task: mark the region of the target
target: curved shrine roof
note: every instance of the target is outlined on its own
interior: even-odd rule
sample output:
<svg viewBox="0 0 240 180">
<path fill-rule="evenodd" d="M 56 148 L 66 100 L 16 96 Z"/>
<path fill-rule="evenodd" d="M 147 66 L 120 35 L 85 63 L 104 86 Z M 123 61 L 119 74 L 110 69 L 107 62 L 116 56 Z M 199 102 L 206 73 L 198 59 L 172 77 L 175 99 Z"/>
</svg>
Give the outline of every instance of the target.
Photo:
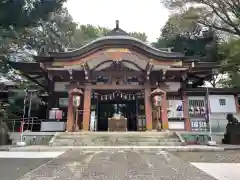
<svg viewBox="0 0 240 180">
<path fill-rule="evenodd" d="M 50 52 L 48 57 L 38 57 L 40 56 L 35 57 L 36 60 L 41 61 L 53 61 L 53 59 L 61 60 L 72 59 L 79 57 L 86 56 L 87 54 L 95 52 L 103 49 L 104 48 L 128 48 L 145 55 L 149 57 L 149 58 L 160 59 L 180 59 L 184 58 L 184 54 L 177 52 L 169 52 L 157 49 L 138 39 L 131 36 L 126 32 L 120 28 L 119 27 L 118 20 L 116 23 L 116 28 L 109 32 L 106 36 L 98 38 L 95 40 L 79 48 L 72 51 L 64 52 Z"/>
</svg>

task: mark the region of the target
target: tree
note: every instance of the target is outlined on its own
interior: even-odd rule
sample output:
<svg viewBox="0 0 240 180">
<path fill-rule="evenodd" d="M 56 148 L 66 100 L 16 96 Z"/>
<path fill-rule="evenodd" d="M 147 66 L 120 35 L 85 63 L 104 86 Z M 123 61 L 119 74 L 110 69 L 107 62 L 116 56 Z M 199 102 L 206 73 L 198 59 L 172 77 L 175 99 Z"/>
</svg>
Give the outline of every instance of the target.
<svg viewBox="0 0 240 180">
<path fill-rule="evenodd" d="M 111 31 L 110 29 L 103 27 L 99 26 L 95 26 L 88 24 L 86 25 L 78 25 L 74 31 L 72 39 L 73 39 L 69 46 L 71 48 L 78 48 L 96 39 L 104 36 L 108 34 L 107 33 Z M 129 34 L 134 37 L 145 42 L 147 41 L 147 36 L 145 33 L 137 32 L 130 32 Z"/>
<path fill-rule="evenodd" d="M 86 25 L 78 25 L 76 29 L 74 31 L 73 36 L 73 40 L 69 47 L 72 48 L 78 48 L 94 40 L 107 34 L 110 30 L 106 28 L 98 26 L 98 27 L 88 24 Z"/>
<path fill-rule="evenodd" d="M 144 33 L 138 32 L 130 32 L 129 34 L 134 37 L 144 42 L 147 42 L 147 35 L 143 32 Z"/>
<path fill-rule="evenodd" d="M 32 61 L 32 54 L 39 54 L 48 52 L 53 51 L 53 52 L 64 51 L 68 45 L 72 40 L 73 31 L 75 30 L 76 26 L 68 12 L 67 9 L 59 7 L 63 1 L 59 1 L 55 8 L 53 7 L 49 10 L 57 10 L 54 12 L 49 12 L 47 20 L 45 14 L 41 15 L 40 13 L 38 18 L 35 22 L 31 21 L 32 22 L 31 26 L 28 22 L 28 26 L 22 26 L 21 22 L 18 22 L 12 26 L 9 27 L 0 25 L 0 47 L 1 57 L 0 61 L 1 67 L 0 72 L 0 76 L 5 76 L 5 78 L 20 82 L 27 82 L 15 75 L 14 71 L 6 64 L 7 60 L 24 61 Z"/>
<path fill-rule="evenodd" d="M 40 0 L 3 0 L 1 1 L 0 2 L 0 27 L 3 28 L 9 29 L 11 27 L 18 29 L 22 29 L 35 25 L 37 26 L 40 21 L 44 21 L 48 20 L 49 16 L 52 12 L 57 12 L 60 8 L 61 10 L 63 3 L 67 0 L 46 0 L 48 1 Z"/>
<path fill-rule="evenodd" d="M 233 35 L 240 36 L 240 13 L 239 9 L 240 5 L 240 2 L 235 0 L 161 0 L 162 3 L 168 8 L 173 10 L 177 10 L 186 11 L 190 5 L 190 7 L 194 7 L 193 6 L 198 10 L 196 14 L 194 15 L 194 19 L 197 19 L 197 22 L 202 25 L 206 27 L 210 27 L 216 30 L 218 30 L 222 32 L 229 33 Z"/>
<path fill-rule="evenodd" d="M 179 12 L 171 14 L 168 20 L 161 30 L 161 37 L 169 38 L 174 37 L 181 34 L 187 36 L 199 36 L 202 31 L 202 27 L 197 23 L 196 14 L 198 10 L 199 9 L 193 8 L 189 8 L 188 10 L 183 12 Z"/>
<path fill-rule="evenodd" d="M 240 39 L 229 39 L 228 41 L 222 42 L 222 44 L 220 46 L 220 50 L 222 61 L 222 71 L 223 71 L 227 74 L 227 78 L 221 81 L 222 86 L 229 87 L 240 87 L 240 80 L 239 82 L 240 76 L 240 59 L 239 61 L 240 53 Z"/>
</svg>

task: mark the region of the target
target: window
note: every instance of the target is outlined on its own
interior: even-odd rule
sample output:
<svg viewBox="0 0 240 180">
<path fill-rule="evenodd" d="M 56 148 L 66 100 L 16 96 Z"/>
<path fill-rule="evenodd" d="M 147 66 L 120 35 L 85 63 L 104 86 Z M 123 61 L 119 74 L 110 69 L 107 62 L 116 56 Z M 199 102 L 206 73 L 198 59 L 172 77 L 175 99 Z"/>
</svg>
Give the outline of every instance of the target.
<svg viewBox="0 0 240 180">
<path fill-rule="evenodd" d="M 226 99 L 219 99 L 219 102 L 220 106 L 225 106 L 226 104 Z"/>
<path fill-rule="evenodd" d="M 68 98 L 59 98 L 59 107 L 68 107 Z"/>
</svg>

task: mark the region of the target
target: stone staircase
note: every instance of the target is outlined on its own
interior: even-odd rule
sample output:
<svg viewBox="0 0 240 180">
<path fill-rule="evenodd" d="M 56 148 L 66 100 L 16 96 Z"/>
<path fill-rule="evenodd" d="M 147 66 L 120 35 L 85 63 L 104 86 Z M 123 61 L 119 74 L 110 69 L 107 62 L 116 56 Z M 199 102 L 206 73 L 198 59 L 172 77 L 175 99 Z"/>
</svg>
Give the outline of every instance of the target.
<svg viewBox="0 0 240 180">
<path fill-rule="evenodd" d="M 56 135 L 51 139 L 52 140 L 48 143 L 53 146 L 179 146 L 184 145 L 183 141 L 181 141 L 181 138 L 174 132 L 62 132 L 60 133 L 56 133 Z"/>
</svg>

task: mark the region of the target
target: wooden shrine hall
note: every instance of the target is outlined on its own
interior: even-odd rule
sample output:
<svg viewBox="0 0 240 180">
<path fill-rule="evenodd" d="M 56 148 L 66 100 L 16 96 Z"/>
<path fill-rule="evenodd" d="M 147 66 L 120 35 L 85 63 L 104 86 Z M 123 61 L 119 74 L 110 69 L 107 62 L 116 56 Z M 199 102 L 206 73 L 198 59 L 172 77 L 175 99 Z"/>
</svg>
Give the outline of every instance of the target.
<svg viewBox="0 0 240 180">
<path fill-rule="evenodd" d="M 179 110 L 182 114 L 181 118 L 185 123 L 185 130 L 190 130 L 190 123 L 188 117 L 188 112 L 187 95 L 183 92 L 188 88 L 195 88 L 202 85 L 204 80 L 210 79 L 214 71 L 219 65 L 214 62 L 205 62 L 187 57 L 180 53 L 161 50 L 156 49 L 145 43 L 131 36 L 119 27 L 118 20 L 114 29 L 105 36 L 97 39 L 75 50 L 66 52 L 50 52 L 45 56 L 35 56 L 33 62 L 28 62 L 24 61 L 18 62 L 10 61 L 9 64 L 15 69 L 20 71 L 23 75 L 43 88 L 48 94 L 48 105 L 47 109 L 58 108 L 63 111 L 63 115 L 67 122 L 66 131 L 90 130 L 99 131 L 141 131 L 157 129 L 168 129 L 168 116 L 167 99 L 178 99 L 183 103 L 179 105 Z"/>
</svg>

